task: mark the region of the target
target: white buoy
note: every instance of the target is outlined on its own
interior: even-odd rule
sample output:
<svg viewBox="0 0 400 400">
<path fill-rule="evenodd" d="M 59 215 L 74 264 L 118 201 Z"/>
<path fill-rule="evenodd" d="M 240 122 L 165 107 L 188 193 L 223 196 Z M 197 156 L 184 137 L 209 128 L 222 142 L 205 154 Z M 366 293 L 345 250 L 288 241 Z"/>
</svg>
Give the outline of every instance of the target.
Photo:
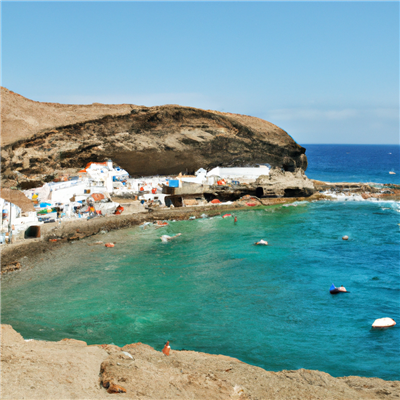
<svg viewBox="0 0 400 400">
<path fill-rule="evenodd" d="M 384 318 L 376 319 L 372 325 L 372 328 L 385 328 L 390 327 L 396 325 L 396 322 L 391 318 L 386 318 L 388 317 Z"/>
<path fill-rule="evenodd" d="M 342 237 L 343 240 L 347 240 L 350 238 L 346 235 Z"/>
</svg>

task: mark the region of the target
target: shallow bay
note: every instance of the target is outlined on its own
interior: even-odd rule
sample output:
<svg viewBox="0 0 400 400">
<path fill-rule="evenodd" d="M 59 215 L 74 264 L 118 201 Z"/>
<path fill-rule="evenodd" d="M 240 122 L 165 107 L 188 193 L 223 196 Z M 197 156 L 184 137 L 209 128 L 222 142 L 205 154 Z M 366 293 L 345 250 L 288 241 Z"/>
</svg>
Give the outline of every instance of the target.
<svg viewBox="0 0 400 400">
<path fill-rule="evenodd" d="M 335 376 L 354 375 L 399 379 L 400 361 L 398 356 L 399 326 L 383 331 L 370 330 L 375 318 L 390 317 L 400 323 L 399 245 L 400 241 L 400 204 L 393 202 L 317 202 L 237 212 L 238 222 L 235 226 L 232 218 L 215 218 L 170 223 L 168 227 L 155 230 L 138 228 L 118 231 L 66 245 L 44 256 L 42 261 L 34 268 L 5 276 L 2 283 L 2 323 L 9 323 L 26 338 L 57 340 L 67 337 L 85 340 L 89 343 L 114 343 L 118 345 L 141 341 L 160 350 L 166 340 L 170 340 L 172 349 L 187 349 L 235 357 L 245 362 L 271 370 L 307 368 L 322 370 Z M 328 293 L 331 283 L 344 286 L 352 293 L 333 296 Z M 182 231 L 182 237 L 167 244 L 161 243 L 159 237 L 164 234 L 172 235 Z M 116 247 L 88 246 L 99 239 L 117 242 Z M 268 247 L 254 246 L 254 242 L 262 238 L 270 242 Z M 342 241 L 342 235 L 349 235 L 350 241 Z"/>
</svg>

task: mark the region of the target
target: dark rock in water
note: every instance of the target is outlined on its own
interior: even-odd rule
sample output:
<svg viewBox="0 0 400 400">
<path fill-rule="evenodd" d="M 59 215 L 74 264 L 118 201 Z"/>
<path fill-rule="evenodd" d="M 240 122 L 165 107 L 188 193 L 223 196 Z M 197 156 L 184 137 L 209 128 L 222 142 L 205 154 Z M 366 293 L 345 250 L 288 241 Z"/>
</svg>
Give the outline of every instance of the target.
<svg viewBox="0 0 400 400">
<path fill-rule="evenodd" d="M 1 274 L 18 270 L 21 268 L 21 264 L 18 262 L 14 262 L 10 264 L 1 269 Z"/>
<path fill-rule="evenodd" d="M 269 122 L 249 116 L 171 105 L 149 107 L 130 105 L 66 105 L 35 102 L 2 88 L 2 171 L 17 171 L 34 181 L 35 175 L 50 175 L 56 170 L 82 168 L 89 162 L 111 159 L 134 176 L 161 174 L 192 173 L 199 168 L 246 166 L 269 163 L 273 167 L 278 167 L 291 172 L 301 169 L 305 171 L 308 166 L 304 148 L 299 145 L 283 130 Z"/>
<path fill-rule="evenodd" d="M 378 277 L 373 277 L 372 280 L 380 280 L 380 278 Z"/>
</svg>

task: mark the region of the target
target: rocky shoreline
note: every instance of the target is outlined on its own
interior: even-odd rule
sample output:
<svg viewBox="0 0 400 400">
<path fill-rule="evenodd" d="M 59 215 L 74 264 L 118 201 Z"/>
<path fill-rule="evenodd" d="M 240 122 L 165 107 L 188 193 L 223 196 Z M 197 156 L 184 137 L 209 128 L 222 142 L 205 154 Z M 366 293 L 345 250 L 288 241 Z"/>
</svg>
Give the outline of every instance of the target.
<svg viewBox="0 0 400 400">
<path fill-rule="evenodd" d="M 201 353 L 192 351 L 177 351 L 172 348 L 169 357 L 147 345 L 140 343 L 128 344 L 121 348 L 114 345 L 88 345 L 83 341 L 71 339 L 64 339 L 58 342 L 26 340 L 9 325 L 1 325 L 1 399 L 99 399 L 118 396 L 131 399 L 232 399 L 251 400 L 261 399 L 324 399 L 329 400 L 350 399 L 398 399 L 400 395 L 400 382 L 354 376 L 335 378 L 324 372 L 303 369 L 292 371 L 271 372 L 242 362 L 231 357 Z"/>
<path fill-rule="evenodd" d="M 246 210 L 255 208 L 247 206 L 245 197 L 230 204 L 177 208 L 173 209 L 167 208 L 162 208 L 153 212 L 131 212 L 92 219 L 87 221 L 78 220 L 64 221 L 60 224 L 56 223 L 47 224 L 42 226 L 42 234 L 40 239 L 29 239 L 12 244 L 1 246 L 1 274 L 12 272 L 21 268 L 24 263 L 24 258 L 44 253 L 66 243 L 82 239 L 98 234 L 103 231 L 110 231 L 137 226 L 146 222 L 153 222 L 159 220 L 186 220 L 192 217 L 198 218 L 205 213 L 209 216 L 220 215 L 223 211 Z M 381 193 L 367 184 L 355 183 L 338 183 L 320 182 L 313 180 L 317 192 L 308 197 L 259 198 L 251 196 L 252 202 L 262 207 L 290 203 L 297 201 L 335 200 L 335 198 L 319 192 L 328 190 L 348 196 L 359 195 L 365 200 L 370 199 L 393 200 L 400 201 L 400 190 L 397 186 L 388 193 Z M 130 204 L 124 204 L 125 199 L 115 199 L 129 209 Z"/>
</svg>

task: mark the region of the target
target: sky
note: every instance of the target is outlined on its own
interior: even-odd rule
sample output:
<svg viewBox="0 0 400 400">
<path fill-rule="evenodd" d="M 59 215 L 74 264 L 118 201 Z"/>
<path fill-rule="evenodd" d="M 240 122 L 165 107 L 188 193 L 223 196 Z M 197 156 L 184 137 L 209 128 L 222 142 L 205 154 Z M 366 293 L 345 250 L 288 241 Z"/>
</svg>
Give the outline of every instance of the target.
<svg viewBox="0 0 400 400">
<path fill-rule="evenodd" d="M 2 38 L 1 47 L 1 85 L 28 98 L 39 101 L 80 104 L 101 103 L 127 103 L 149 106 L 167 104 L 177 104 L 255 116 L 270 121 L 285 130 L 300 144 L 322 143 L 399 144 L 399 2 L 110 2 L 6 2 L 1 3 Z"/>
</svg>

